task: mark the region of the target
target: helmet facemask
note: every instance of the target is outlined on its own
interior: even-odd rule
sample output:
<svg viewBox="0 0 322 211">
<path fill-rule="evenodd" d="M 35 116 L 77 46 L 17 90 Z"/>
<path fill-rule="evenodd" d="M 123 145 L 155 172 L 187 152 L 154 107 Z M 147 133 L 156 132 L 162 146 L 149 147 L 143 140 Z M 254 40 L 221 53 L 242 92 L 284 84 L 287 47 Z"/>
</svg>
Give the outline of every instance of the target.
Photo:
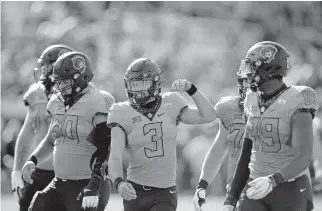
<svg viewBox="0 0 322 211">
<path fill-rule="evenodd" d="M 80 75 L 79 73 L 75 73 L 71 78 L 67 79 L 60 78 L 59 76 L 55 76 L 54 79 L 55 85 L 53 89 L 54 89 L 54 93 L 64 102 L 65 102 L 77 97 L 79 93 L 80 93 L 84 90 L 82 88 L 77 85 L 76 80 L 79 76 Z"/>
<path fill-rule="evenodd" d="M 137 77 L 129 78 L 125 77 L 124 79 L 125 85 L 125 89 L 128 97 L 131 104 L 138 106 L 143 106 L 154 101 L 155 101 L 156 97 L 161 91 L 160 84 L 161 86 L 161 77 L 158 73 L 157 75 L 141 77 Z"/>
<path fill-rule="evenodd" d="M 50 63 L 44 62 L 39 62 L 37 68 L 34 68 L 34 78 L 36 82 L 41 81 L 45 82 L 49 81 L 53 81 L 52 79 L 53 69 L 53 65 L 55 65 Z"/>
<path fill-rule="evenodd" d="M 250 88 L 254 91 L 256 91 L 259 84 L 261 80 L 261 78 L 258 74 L 258 70 L 260 66 L 261 66 L 263 62 L 260 59 L 254 62 L 249 58 L 248 58 L 241 60 L 241 64 L 239 69 L 237 73 L 237 83 L 240 95 L 241 95 L 242 99 L 245 99 L 247 90 Z"/>
</svg>

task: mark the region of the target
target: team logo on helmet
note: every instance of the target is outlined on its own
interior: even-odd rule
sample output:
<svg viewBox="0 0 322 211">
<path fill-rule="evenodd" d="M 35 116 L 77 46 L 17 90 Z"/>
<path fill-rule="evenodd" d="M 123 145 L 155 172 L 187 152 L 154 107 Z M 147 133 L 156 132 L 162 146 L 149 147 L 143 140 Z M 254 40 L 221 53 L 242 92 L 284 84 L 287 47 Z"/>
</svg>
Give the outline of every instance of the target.
<svg viewBox="0 0 322 211">
<path fill-rule="evenodd" d="M 82 73 L 84 73 L 86 68 L 86 64 L 85 59 L 81 56 L 77 55 L 75 56 L 71 59 L 73 64 L 73 67 L 78 70 Z"/>
<path fill-rule="evenodd" d="M 275 47 L 271 45 L 263 45 L 261 48 L 260 52 L 260 56 L 264 59 L 266 63 L 270 63 L 275 57 L 276 52 L 277 54 L 278 49 Z"/>
</svg>

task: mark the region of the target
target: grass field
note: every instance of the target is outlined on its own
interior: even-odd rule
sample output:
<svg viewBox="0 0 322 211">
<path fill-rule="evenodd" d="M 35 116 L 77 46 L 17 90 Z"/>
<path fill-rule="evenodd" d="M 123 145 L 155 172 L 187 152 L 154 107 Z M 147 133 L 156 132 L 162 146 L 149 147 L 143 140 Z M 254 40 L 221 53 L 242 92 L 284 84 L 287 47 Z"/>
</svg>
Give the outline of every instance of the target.
<svg viewBox="0 0 322 211">
<path fill-rule="evenodd" d="M 207 202 L 204 207 L 204 211 L 220 211 L 222 206 L 223 201 L 223 197 L 209 197 L 208 199 L 207 197 Z M 6 196 L 1 196 L 1 211 L 18 211 L 18 206 L 11 196 L 5 195 Z M 192 196 L 190 195 L 186 195 L 182 196 L 182 194 L 179 198 L 177 211 L 195 211 L 193 210 L 192 201 Z M 106 211 L 121 211 L 122 209 L 122 203 L 121 198 L 117 195 L 112 195 L 108 205 L 107 206 Z M 314 211 L 322 211 L 322 195 L 318 195 L 314 197 L 315 201 L 315 207 Z"/>
</svg>

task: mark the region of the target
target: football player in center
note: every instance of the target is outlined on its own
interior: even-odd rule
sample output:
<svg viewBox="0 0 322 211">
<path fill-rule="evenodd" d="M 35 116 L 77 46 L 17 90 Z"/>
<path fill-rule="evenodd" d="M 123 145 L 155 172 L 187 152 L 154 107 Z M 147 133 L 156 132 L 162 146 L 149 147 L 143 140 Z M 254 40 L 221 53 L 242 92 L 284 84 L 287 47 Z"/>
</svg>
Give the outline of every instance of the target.
<svg viewBox="0 0 322 211">
<path fill-rule="evenodd" d="M 247 93 L 244 105 L 244 111 L 248 118 L 241 153 L 231 185 L 224 203 L 223 211 L 233 211 L 244 188 L 244 193 L 240 200 L 239 211 L 283 211 L 287 210 L 298 211 L 304 211 L 313 210 L 313 198 L 308 169 L 312 157 L 313 135 L 312 121 L 318 106 L 317 95 L 312 88 L 305 86 L 287 86 L 283 83 L 283 79 L 290 67 L 288 51 L 281 45 L 274 42 L 267 41 L 254 44 L 248 51 L 240 66 L 238 76 L 249 83 L 250 89 Z"/>
<path fill-rule="evenodd" d="M 117 103 L 111 107 L 107 122 L 108 126 L 112 128 L 112 136 L 111 153 L 109 161 L 109 174 L 116 188 L 123 199 L 124 211 L 175 211 L 177 207 L 176 172 L 176 144 L 177 126 L 180 122 L 188 124 L 197 124 L 208 123 L 212 121 L 216 118 L 216 113 L 212 105 L 197 89 L 192 83 L 186 80 L 178 80 L 173 83 L 172 88 L 177 91 L 181 92 L 186 91 L 193 99 L 198 109 L 193 109 L 189 107 L 182 96 L 176 92 L 171 92 L 161 93 L 162 77 L 163 73 L 155 62 L 147 58 L 141 58 L 132 62 L 129 66 L 125 74 L 124 80 L 128 101 Z M 127 171 L 127 179 L 123 178 L 123 156 L 125 148 L 126 149 L 130 159 Z"/>
<path fill-rule="evenodd" d="M 32 183 L 31 173 L 37 165 L 38 161 L 44 159 L 53 152 L 54 156 L 53 163 L 54 165 L 55 177 L 45 189 L 36 193 L 29 208 L 30 211 L 55 211 L 59 210 L 70 211 L 93 210 L 104 211 L 106 205 L 110 194 L 110 183 L 107 179 L 103 182 L 104 178 L 102 174 L 100 165 L 93 165 L 95 160 L 95 164 L 100 164 L 97 162 L 98 158 L 102 164 L 106 158 L 101 154 L 108 155 L 107 153 L 98 150 L 102 144 L 105 144 L 106 152 L 108 152 L 110 143 L 110 129 L 107 128 L 106 121 L 109 108 L 115 101 L 112 95 L 104 91 L 96 89 L 90 82 L 94 74 L 92 68 L 91 61 L 87 55 L 77 52 L 68 52 L 59 57 L 54 66 L 53 75 L 56 84 L 54 88 L 56 92 L 51 98 L 47 106 L 48 111 L 52 117 L 52 121 L 48 134 L 32 154 L 26 163 L 23 168 L 23 176 L 26 181 Z M 99 201 L 91 200 L 99 195 Z"/>
<path fill-rule="evenodd" d="M 27 211 L 31 201 L 36 191 L 44 189 L 49 183 L 53 179 L 54 175 L 52 160 L 52 156 L 44 160 L 39 160 L 39 164 L 32 175 L 33 180 L 32 184 L 23 182 L 21 171 L 23 166 L 30 154 L 46 135 L 48 130 L 51 119 L 47 113 L 46 108 L 48 101 L 52 95 L 54 83 L 52 80 L 53 64 L 55 63 L 59 56 L 67 52 L 73 51 L 73 49 L 64 45 L 51 45 L 43 51 L 37 62 L 40 66 L 40 68 L 35 68 L 34 73 L 36 83 L 32 84 L 26 93 L 23 98 L 26 106 L 28 106 L 28 110 L 25 121 L 16 141 L 15 149 L 14 162 L 12 176 L 12 188 L 14 195 L 16 195 L 19 200 L 20 211 Z"/>
<path fill-rule="evenodd" d="M 219 171 L 222 163 L 226 155 L 228 156 L 226 187 L 227 191 L 229 189 L 241 150 L 243 137 L 245 129 L 246 119 L 244 112 L 244 101 L 248 87 L 243 85 L 243 80 L 237 76 L 239 96 L 226 96 L 221 98 L 215 106 L 219 128 L 218 132 L 213 143 L 210 148 L 204 160 L 198 186 L 193 199 L 194 209 L 197 211 L 201 211 L 202 204 L 205 203 L 206 193 L 207 188 L 211 183 L 216 175 Z"/>
</svg>

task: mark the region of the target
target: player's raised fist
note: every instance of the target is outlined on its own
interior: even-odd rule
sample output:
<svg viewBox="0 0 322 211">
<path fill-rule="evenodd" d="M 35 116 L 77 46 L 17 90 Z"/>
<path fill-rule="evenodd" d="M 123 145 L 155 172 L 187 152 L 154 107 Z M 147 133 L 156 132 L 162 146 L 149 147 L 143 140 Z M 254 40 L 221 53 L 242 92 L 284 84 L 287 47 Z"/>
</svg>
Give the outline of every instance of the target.
<svg viewBox="0 0 322 211">
<path fill-rule="evenodd" d="M 172 91 L 183 92 L 189 90 L 191 88 L 192 84 L 191 82 L 185 79 L 177 79 L 177 80 L 173 82 L 172 87 L 171 91 L 172 89 Z"/>
<path fill-rule="evenodd" d="M 195 211 L 202 211 L 202 206 L 205 202 L 206 194 L 206 190 L 201 188 L 199 188 L 198 190 L 197 188 L 195 195 L 193 199 L 194 207 Z"/>
<path fill-rule="evenodd" d="M 34 162 L 30 161 L 27 161 L 24 165 L 22 169 L 22 171 L 23 179 L 27 182 L 31 184 L 33 183 L 33 180 L 31 179 L 31 175 L 34 170 L 35 170 L 35 166 Z"/>
<path fill-rule="evenodd" d="M 117 191 L 118 189 L 118 192 L 124 200 L 131 200 L 136 199 L 136 196 L 137 198 L 136 192 L 131 183 L 125 182 L 126 181 L 122 182 L 118 185 Z"/>
<path fill-rule="evenodd" d="M 19 200 L 20 196 L 20 192 L 23 187 L 24 187 L 24 183 L 22 179 L 22 175 L 21 171 L 13 171 L 11 175 L 12 193 L 13 191 L 14 198 L 16 198 L 16 200 Z"/>
</svg>

